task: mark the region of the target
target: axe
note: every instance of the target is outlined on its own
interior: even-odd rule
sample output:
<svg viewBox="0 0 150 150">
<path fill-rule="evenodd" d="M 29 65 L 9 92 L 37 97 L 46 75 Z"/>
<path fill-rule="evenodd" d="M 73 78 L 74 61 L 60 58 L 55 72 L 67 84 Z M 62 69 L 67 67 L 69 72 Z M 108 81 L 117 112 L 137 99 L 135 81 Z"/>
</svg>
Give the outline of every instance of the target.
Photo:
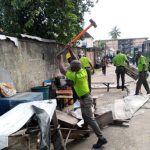
<svg viewBox="0 0 150 150">
<path fill-rule="evenodd" d="M 75 41 L 76 42 L 88 29 L 93 26 L 96 28 L 97 26 L 95 22 L 91 19 L 89 20 L 91 24 L 79 34 L 71 41 L 73 42 L 68 43 L 71 47 Z M 63 54 L 67 49 L 68 48 L 64 48 L 60 53 L 61 54 Z"/>
</svg>

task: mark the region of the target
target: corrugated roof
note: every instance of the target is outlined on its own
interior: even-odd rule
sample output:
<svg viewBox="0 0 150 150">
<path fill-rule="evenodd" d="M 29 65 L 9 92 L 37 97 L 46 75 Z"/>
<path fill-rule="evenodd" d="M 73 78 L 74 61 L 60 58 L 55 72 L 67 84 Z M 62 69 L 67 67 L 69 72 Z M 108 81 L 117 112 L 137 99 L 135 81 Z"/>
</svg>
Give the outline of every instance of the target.
<svg viewBox="0 0 150 150">
<path fill-rule="evenodd" d="M 35 36 L 25 35 L 26 34 L 14 35 L 15 36 L 11 35 L 9 37 L 9 33 L 8 35 L 6 34 L 0 34 L 0 40 L 3 40 L 8 39 L 14 42 L 17 47 L 18 45 L 18 39 L 21 35 L 21 37 L 30 39 L 37 40 L 41 42 L 54 43 L 57 41 L 55 40 L 46 39 Z"/>
<path fill-rule="evenodd" d="M 92 37 L 94 39 L 88 32 L 85 32 L 84 37 L 87 38 Z"/>
</svg>

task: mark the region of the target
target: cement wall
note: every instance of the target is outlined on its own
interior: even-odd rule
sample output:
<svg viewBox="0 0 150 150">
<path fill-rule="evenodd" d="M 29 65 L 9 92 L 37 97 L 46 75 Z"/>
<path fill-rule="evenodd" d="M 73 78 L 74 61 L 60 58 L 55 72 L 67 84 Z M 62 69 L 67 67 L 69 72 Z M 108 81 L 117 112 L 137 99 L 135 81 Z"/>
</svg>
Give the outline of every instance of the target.
<svg viewBox="0 0 150 150">
<path fill-rule="evenodd" d="M 34 40 L 26 38 L 18 38 L 18 48 L 10 39 L 0 40 L 0 67 L 3 67 L 10 73 L 19 93 L 20 92 L 30 91 L 31 87 L 37 86 L 41 86 L 42 84 L 45 79 L 50 79 L 53 75 L 57 76 L 62 74 L 59 72 L 58 63 L 56 58 L 56 54 L 63 49 L 65 45 L 64 44 L 56 43 L 49 43 L 41 42 Z M 85 51 L 85 49 L 77 47 L 73 47 L 72 50 L 77 54 L 79 50 Z M 69 66 L 67 61 L 65 57 L 66 52 L 64 55 L 63 53 L 63 59 L 65 62 L 64 66 L 67 67 Z"/>
</svg>

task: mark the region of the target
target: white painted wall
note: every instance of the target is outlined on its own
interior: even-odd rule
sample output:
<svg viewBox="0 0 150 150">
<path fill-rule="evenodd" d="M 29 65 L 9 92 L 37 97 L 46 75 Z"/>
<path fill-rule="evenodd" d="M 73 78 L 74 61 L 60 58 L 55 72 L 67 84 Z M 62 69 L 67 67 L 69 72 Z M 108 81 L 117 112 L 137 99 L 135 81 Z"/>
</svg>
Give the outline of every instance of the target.
<svg viewBox="0 0 150 150">
<path fill-rule="evenodd" d="M 94 47 L 93 46 L 94 39 L 91 37 L 90 38 L 86 38 L 82 41 L 80 40 L 79 42 L 81 43 L 77 46 L 82 47 L 83 45 L 86 46 L 86 48 Z"/>
</svg>

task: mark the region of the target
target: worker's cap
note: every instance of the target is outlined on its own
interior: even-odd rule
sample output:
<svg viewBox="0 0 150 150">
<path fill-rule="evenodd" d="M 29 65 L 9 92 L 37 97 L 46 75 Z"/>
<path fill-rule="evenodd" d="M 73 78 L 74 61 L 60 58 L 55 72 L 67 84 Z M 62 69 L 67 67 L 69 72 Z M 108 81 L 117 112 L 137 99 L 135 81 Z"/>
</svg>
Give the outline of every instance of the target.
<svg viewBox="0 0 150 150">
<path fill-rule="evenodd" d="M 139 51 L 138 50 L 137 54 L 141 54 L 143 52 Z"/>
<path fill-rule="evenodd" d="M 66 57 L 67 61 L 71 56 L 70 53 L 68 53 L 67 52 Z"/>
<path fill-rule="evenodd" d="M 81 67 L 81 62 L 78 60 L 72 60 L 70 64 L 70 67 Z"/>
</svg>

